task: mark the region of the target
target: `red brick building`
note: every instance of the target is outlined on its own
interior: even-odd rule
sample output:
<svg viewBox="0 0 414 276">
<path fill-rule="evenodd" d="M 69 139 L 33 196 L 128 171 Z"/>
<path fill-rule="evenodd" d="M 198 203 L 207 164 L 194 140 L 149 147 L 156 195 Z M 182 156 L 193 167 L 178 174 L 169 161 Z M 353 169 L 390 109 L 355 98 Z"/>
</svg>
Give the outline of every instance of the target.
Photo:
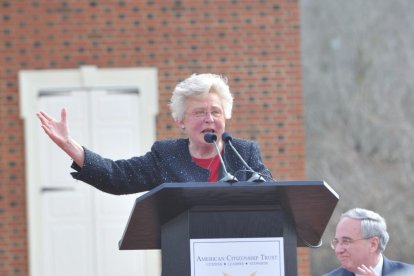
<svg viewBox="0 0 414 276">
<path fill-rule="evenodd" d="M 233 118 L 228 124 L 228 128 L 235 136 L 256 140 L 260 145 L 264 161 L 278 180 L 304 180 L 304 141 L 303 106 L 301 80 L 299 9 L 298 0 L 262 0 L 248 1 L 240 0 L 152 1 L 128 0 L 110 1 L 90 0 L 86 1 L 0 0 L 0 187 L 0 275 L 29 275 L 28 227 L 26 205 L 26 194 L 24 122 L 20 116 L 18 75 L 20 70 L 77 68 L 83 65 L 94 65 L 100 68 L 154 67 L 158 71 L 159 107 L 156 126 L 156 138 L 160 139 L 178 136 L 180 132 L 174 127 L 167 105 L 172 89 L 176 83 L 193 73 L 211 72 L 226 75 L 235 98 Z M 298 251 L 299 275 L 310 275 L 309 252 L 301 247 Z"/>
</svg>

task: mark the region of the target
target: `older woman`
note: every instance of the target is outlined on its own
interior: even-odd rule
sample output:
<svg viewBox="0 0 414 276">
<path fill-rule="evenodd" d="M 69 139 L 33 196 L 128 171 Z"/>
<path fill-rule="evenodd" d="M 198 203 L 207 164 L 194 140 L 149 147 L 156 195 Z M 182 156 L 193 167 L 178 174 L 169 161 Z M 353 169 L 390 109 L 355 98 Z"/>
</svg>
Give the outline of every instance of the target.
<svg viewBox="0 0 414 276">
<path fill-rule="evenodd" d="M 105 192 L 116 194 L 124 194 L 135 193 L 149 190 L 165 182 L 215 182 L 222 178 L 226 171 L 220 164 L 220 156 L 216 153 L 218 148 L 226 164 L 227 170 L 240 181 L 244 181 L 250 178 L 252 174 L 251 169 L 260 174 L 263 178 L 272 179 L 269 170 L 262 164 L 259 148 L 256 142 L 239 139 L 233 139 L 232 144 L 247 163 L 248 168 L 240 159 L 221 139 L 225 129 L 226 120 L 231 118 L 233 99 L 226 79 L 218 75 L 210 74 L 194 74 L 177 85 L 173 93 L 170 105 L 173 119 L 189 138 L 183 139 L 165 140 L 155 142 L 148 153 L 142 156 L 116 161 L 104 158 L 86 148 L 81 146 L 70 136 L 66 121 L 66 109 L 61 110 L 61 120 L 57 121 L 43 112 L 36 113 L 46 134 L 63 150 L 73 159 L 72 168 L 76 171 L 71 174 L 76 179 L 81 180 Z M 216 144 L 206 142 L 203 136 L 207 133 L 213 133 L 217 138 Z"/>
</svg>

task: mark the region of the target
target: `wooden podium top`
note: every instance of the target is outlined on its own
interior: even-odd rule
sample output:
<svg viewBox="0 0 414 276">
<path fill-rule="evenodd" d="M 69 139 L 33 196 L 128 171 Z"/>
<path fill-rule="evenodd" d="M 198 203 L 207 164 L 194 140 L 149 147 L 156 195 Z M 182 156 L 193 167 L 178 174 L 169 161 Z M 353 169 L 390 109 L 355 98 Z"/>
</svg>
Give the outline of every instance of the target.
<svg viewBox="0 0 414 276">
<path fill-rule="evenodd" d="M 322 235 L 329 221 L 339 199 L 338 195 L 325 181 L 287 181 L 283 182 L 263 182 L 259 183 L 245 182 L 237 182 L 232 184 L 224 182 L 212 183 L 208 182 L 196 183 L 192 182 L 184 183 L 165 183 L 137 198 L 122 238 L 119 243 L 119 248 L 123 250 L 144 249 L 161 249 L 161 226 L 168 221 L 185 211 L 197 207 L 210 208 L 214 211 L 214 206 L 228 207 L 235 206 L 245 206 L 244 210 L 249 210 L 249 206 L 278 206 L 291 214 L 297 234 L 297 246 L 316 245 L 320 242 Z"/>
</svg>

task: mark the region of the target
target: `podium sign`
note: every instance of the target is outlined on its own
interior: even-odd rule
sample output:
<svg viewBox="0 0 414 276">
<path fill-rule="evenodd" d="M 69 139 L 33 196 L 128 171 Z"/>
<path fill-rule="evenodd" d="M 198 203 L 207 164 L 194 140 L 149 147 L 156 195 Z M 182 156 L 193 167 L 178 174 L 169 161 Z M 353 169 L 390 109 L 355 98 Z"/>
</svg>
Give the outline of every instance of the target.
<svg viewBox="0 0 414 276">
<path fill-rule="evenodd" d="M 263 275 L 284 276 L 284 253 L 283 238 L 277 237 L 273 238 L 246 238 L 216 239 L 190 239 L 191 276 L 234 275 L 240 276 L 243 275 L 249 276 L 258 274 Z"/>
</svg>

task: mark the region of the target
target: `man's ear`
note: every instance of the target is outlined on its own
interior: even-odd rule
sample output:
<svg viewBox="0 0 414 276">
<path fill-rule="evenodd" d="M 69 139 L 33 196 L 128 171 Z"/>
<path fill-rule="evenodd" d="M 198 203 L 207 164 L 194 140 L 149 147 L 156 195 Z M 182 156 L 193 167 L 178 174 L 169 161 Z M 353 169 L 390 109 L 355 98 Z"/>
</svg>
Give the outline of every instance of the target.
<svg viewBox="0 0 414 276">
<path fill-rule="evenodd" d="M 378 251 L 380 246 L 380 242 L 379 237 L 373 237 L 370 239 L 371 251 L 372 252 L 376 252 Z"/>
</svg>

